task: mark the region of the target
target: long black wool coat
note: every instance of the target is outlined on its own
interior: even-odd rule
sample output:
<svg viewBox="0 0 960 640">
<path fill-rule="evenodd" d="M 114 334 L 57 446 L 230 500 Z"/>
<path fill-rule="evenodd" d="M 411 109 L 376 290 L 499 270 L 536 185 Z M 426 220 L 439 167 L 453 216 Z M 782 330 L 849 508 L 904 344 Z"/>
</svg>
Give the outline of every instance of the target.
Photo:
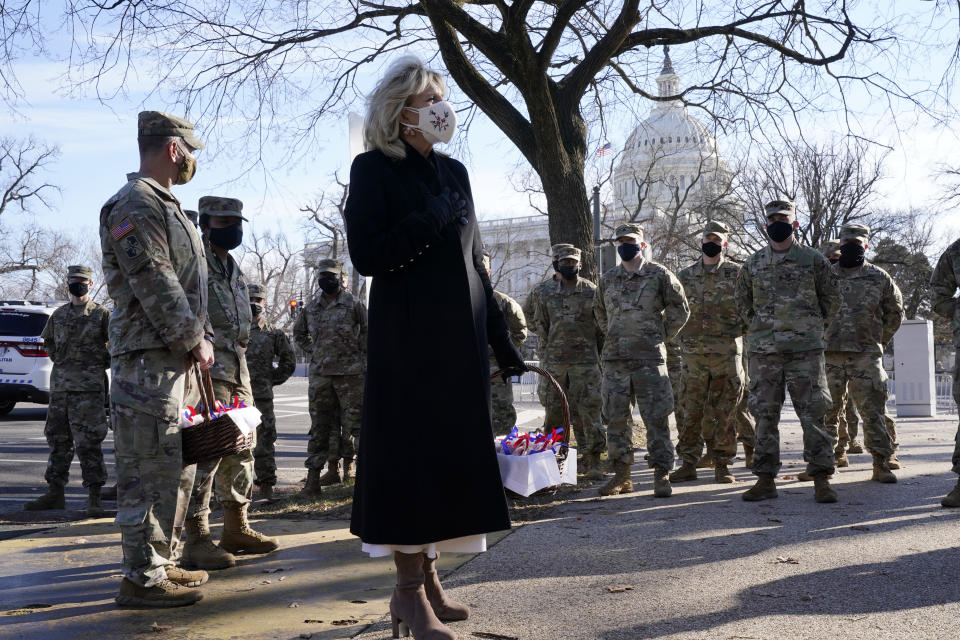
<svg viewBox="0 0 960 640">
<path fill-rule="evenodd" d="M 357 156 L 351 168 L 350 189 L 345 211 L 350 258 L 359 273 L 373 277 L 369 300 L 367 366 L 351 531 L 366 543 L 415 545 L 511 528 L 492 438 L 487 343 L 508 353 L 508 330 L 482 263 L 482 248 L 466 169 L 460 162 L 433 152 L 427 159 L 407 144 L 407 157 L 397 162 L 376 149 Z M 462 194 L 469 204 L 468 217 L 441 228 L 425 210 L 424 188 L 437 196 L 445 186 Z"/>
</svg>

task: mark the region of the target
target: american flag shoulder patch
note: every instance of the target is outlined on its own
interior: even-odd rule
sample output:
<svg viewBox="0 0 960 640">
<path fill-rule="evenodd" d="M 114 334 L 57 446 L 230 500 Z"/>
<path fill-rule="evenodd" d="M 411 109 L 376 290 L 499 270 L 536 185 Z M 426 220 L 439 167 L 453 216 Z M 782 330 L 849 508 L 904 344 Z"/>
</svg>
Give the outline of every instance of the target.
<svg viewBox="0 0 960 640">
<path fill-rule="evenodd" d="M 110 233 L 114 241 L 118 241 L 133 230 L 135 228 L 129 218 L 124 218 L 122 221 L 111 229 Z"/>
</svg>

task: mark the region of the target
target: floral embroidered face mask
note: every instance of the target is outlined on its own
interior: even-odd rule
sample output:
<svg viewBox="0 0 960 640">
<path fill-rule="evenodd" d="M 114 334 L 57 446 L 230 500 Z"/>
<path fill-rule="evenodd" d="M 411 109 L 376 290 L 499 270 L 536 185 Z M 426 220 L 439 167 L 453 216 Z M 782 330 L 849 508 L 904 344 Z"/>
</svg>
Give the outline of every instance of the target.
<svg viewBox="0 0 960 640">
<path fill-rule="evenodd" d="M 434 145 L 439 142 L 449 143 L 453 136 L 457 125 L 457 116 L 453 107 L 448 101 L 441 101 L 421 108 L 405 107 L 405 109 L 418 113 L 418 124 L 411 124 L 403 123 L 403 126 L 419 130 L 427 141 Z"/>
</svg>

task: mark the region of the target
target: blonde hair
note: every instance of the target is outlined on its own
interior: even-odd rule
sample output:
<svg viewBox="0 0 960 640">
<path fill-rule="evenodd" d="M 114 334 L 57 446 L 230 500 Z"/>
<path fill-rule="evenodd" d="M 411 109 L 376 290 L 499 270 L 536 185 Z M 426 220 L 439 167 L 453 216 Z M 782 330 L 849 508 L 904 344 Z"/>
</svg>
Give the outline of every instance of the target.
<svg viewBox="0 0 960 640">
<path fill-rule="evenodd" d="M 424 91 L 431 86 L 437 87 L 442 95 L 446 93 L 446 85 L 443 77 L 438 73 L 425 67 L 419 58 L 412 56 L 405 56 L 394 61 L 368 97 L 367 104 L 367 112 L 364 120 L 363 135 L 366 150 L 378 149 L 390 158 L 403 159 L 406 154 L 406 149 L 399 136 L 400 130 L 399 118 L 403 108 L 407 106 L 410 98 Z"/>
</svg>

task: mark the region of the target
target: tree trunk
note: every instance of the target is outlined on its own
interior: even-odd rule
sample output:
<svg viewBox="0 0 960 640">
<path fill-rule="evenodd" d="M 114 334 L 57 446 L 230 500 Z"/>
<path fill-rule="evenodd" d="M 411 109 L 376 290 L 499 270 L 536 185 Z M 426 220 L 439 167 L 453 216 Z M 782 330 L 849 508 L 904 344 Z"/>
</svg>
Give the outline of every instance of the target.
<svg viewBox="0 0 960 640">
<path fill-rule="evenodd" d="M 581 272 L 582 276 L 596 283 L 598 276 L 593 234 L 592 213 L 584 181 L 583 164 L 569 160 L 566 172 L 560 173 L 550 170 L 554 167 L 545 169 L 540 176 L 546 199 L 549 219 L 550 244 L 569 243 L 582 250 L 582 261 Z"/>
</svg>

